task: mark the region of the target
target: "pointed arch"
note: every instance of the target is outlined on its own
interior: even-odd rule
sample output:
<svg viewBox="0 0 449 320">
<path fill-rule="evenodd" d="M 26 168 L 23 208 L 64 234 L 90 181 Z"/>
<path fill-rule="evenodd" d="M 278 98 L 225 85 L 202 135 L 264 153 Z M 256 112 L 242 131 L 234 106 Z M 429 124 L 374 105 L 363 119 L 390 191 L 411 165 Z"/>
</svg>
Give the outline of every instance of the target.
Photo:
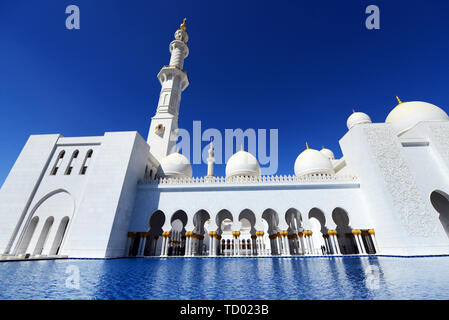
<svg viewBox="0 0 449 320">
<path fill-rule="evenodd" d="M 144 250 L 144 255 L 149 256 L 155 256 L 159 254 L 161 243 L 161 237 L 163 232 L 162 228 L 165 222 L 166 218 L 164 212 L 160 210 L 155 210 L 150 216 L 148 222 L 149 227 L 148 232 L 147 241 Z M 130 247 L 129 256 L 136 256 L 140 240 L 140 237 L 135 237 L 131 243 Z"/>
<path fill-rule="evenodd" d="M 223 230 L 222 229 L 222 224 L 225 219 L 230 219 L 228 220 L 233 221 L 233 217 L 232 213 L 228 210 L 227 209 L 223 209 L 219 211 L 216 216 L 216 223 L 218 227 L 218 233 L 221 234 L 222 234 Z"/>
<path fill-rule="evenodd" d="M 243 219 L 245 219 L 250 223 L 251 227 L 250 233 L 253 235 L 254 235 L 256 231 L 255 229 L 256 221 L 256 217 L 253 211 L 249 209 L 245 209 L 241 211 L 238 218 L 238 221 L 240 221 Z"/>
<path fill-rule="evenodd" d="M 332 218 L 335 224 L 336 224 L 337 238 L 340 251 L 343 254 L 357 254 L 359 250 L 358 250 L 356 241 L 352 232 L 352 229 L 350 225 L 350 221 L 349 216 L 346 210 L 340 207 L 336 207 L 332 212 Z"/>
<path fill-rule="evenodd" d="M 72 217 L 75 209 L 75 202 L 71 194 L 67 191 L 63 189 L 57 189 L 43 196 L 33 207 L 28 216 L 27 225 L 29 225 L 31 220 L 37 217 L 43 221 L 50 217 L 54 217 L 54 221 L 58 221 L 67 215 L 70 219 Z M 39 240 L 38 234 L 33 234 L 31 239 L 26 238 L 28 234 L 28 226 L 23 230 L 16 247 L 15 254 L 22 254 L 26 244 L 25 251 L 32 248 L 35 249 Z M 54 241 L 54 234 L 51 233 L 47 236 L 51 237 L 45 242 L 49 244 L 47 245 L 44 242 L 43 254 L 50 250 L 48 245 Z"/>
<path fill-rule="evenodd" d="M 287 224 L 289 227 L 288 231 L 291 232 L 295 233 L 300 232 L 300 231 L 302 227 L 302 220 L 303 222 L 302 216 L 300 211 L 295 208 L 290 208 L 286 211 L 285 216 L 285 220 Z"/>
<path fill-rule="evenodd" d="M 262 218 L 265 219 L 268 223 L 269 227 L 268 231 L 270 234 L 277 233 L 278 231 L 279 217 L 278 213 L 274 210 L 270 208 L 267 208 L 262 214 Z"/>
</svg>

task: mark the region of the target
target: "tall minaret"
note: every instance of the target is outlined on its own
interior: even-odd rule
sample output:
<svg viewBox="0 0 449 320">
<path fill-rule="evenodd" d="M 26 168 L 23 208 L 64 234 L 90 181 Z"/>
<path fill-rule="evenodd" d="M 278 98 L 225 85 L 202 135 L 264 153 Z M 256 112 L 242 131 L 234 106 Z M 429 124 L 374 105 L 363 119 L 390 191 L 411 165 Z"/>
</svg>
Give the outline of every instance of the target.
<svg viewBox="0 0 449 320">
<path fill-rule="evenodd" d="M 214 165 L 215 161 L 214 154 L 214 150 L 212 140 L 211 138 L 209 149 L 208 152 L 209 155 L 207 159 L 208 166 L 207 175 L 209 177 L 213 177 L 214 175 Z"/>
<path fill-rule="evenodd" d="M 187 45 L 188 39 L 188 35 L 186 29 L 185 19 L 173 36 L 176 38 L 170 44 L 169 49 L 171 56 L 169 65 L 163 67 L 157 76 L 162 86 L 156 114 L 152 119 L 147 141 L 150 146 L 150 151 L 156 158 L 160 162 L 162 158 L 176 151 L 175 147 L 178 136 L 177 134 L 179 109 L 182 91 L 186 89 L 189 84 L 187 73 L 183 69 L 184 59 L 189 55 L 189 49 Z"/>
</svg>

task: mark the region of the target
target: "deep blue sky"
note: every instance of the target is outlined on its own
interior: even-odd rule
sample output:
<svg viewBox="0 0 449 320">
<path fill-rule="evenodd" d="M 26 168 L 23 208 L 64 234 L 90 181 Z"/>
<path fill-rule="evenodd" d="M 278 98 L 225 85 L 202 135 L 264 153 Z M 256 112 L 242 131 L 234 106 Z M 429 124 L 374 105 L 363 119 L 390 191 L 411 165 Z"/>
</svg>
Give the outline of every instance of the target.
<svg viewBox="0 0 449 320">
<path fill-rule="evenodd" d="M 124 1 L 99 0 L 43 1 L 0 0 L 0 104 L 2 111 L 0 119 L 0 185 L 6 177 L 30 134 L 59 133 L 65 136 L 103 135 L 105 131 L 137 130 L 145 139 L 159 96 L 160 86 L 156 76 L 162 66 L 169 63 L 168 45 L 183 18 L 187 17 L 190 53 L 184 65 L 192 84 L 183 94 L 179 126 L 191 130 L 193 120 L 202 120 L 204 128 L 253 128 L 279 128 L 279 174 L 292 174 L 294 161 L 308 140 L 310 147 L 319 149 L 323 145 L 333 150 L 337 157 L 342 155 L 337 141 L 346 133 L 346 120 L 353 108 L 368 113 L 375 122 L 382 122 L 396 103 L 395 96 L 399 95 L 403 100 L 425 100 L 448 110 L 449 100 L 449 1 L 439 1 L 311 1 Z M 81 12 L 81 30 L 70 31 L 65 28 L 65 7 L 70 4 L 79 5 Z M 379 5 L 381 17 L 381 30 L 366 30 L 365 25 L 365 8 L 370 4 Z M 206 173 L 205 165 L 194 169 L 197 176 Z M 224 174 L 224 164 L 217 169 L 219 175 Z"/>
</svg>

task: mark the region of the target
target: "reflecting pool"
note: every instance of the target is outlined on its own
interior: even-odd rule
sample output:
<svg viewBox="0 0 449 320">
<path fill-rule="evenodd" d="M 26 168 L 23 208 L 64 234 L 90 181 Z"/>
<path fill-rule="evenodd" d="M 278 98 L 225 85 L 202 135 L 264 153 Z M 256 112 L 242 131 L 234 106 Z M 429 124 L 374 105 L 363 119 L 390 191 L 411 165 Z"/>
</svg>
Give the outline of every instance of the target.
<svg viewBox="0 0 449 320">
<path fill-rule="evenodd" d="M 0 299 L 277 299 L 441 299 L 449 299 L 449 257 L 404 258 L 384 257 L 341 257 L 303 258 L 149 258 L 98 260 L 86 260 L 80 259 L 9 262 L 0 263 Z"/>
</svg>

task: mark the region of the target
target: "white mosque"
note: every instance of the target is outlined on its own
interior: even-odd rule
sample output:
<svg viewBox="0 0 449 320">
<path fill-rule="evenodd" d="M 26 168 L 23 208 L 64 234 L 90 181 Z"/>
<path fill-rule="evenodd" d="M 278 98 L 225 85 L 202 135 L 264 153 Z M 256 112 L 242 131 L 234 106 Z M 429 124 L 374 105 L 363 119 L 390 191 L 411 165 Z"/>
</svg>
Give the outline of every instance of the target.
<svg viewBox="0 0 449 320">
<path fill-rule="evenodd" d="M 190 161 L 176 150 L 178 116 L 182 92 L 189 86 L 189 79 L 182 66 L 189 53 L 185 20 L 169 45 L 171 56 L 169 65 L 162 68 L 157 77 L 162 87 L 156 112 L 152 119 L 147 142 L 136 132 L 107 132 L 102 136 L 80 137 L 66 137 L 56 134 L 30 136 L 0 191 L 0 247 L 2 259 L 63 257 L 102 258 L 138 256 L 277 256 L 378 254 L 403 256 L 449 254 L 449 117 L 441 108 L 426 102 L 399 102 L 382 123 L 372 123 L 369 115 L 355 111 L 347 120 L 348 131 L 339 141 L 343 157 L 337 160 L 329 149 L 315 150 L 307 147 L 292 164 L 292 176 L 262 176 L 257 158 L 242 149 L 229 158 L 226 165 L 226 177 L 214 177 L 214 148 L 210 143 L 207 177 L 193 177 Z"/>
</svg>

